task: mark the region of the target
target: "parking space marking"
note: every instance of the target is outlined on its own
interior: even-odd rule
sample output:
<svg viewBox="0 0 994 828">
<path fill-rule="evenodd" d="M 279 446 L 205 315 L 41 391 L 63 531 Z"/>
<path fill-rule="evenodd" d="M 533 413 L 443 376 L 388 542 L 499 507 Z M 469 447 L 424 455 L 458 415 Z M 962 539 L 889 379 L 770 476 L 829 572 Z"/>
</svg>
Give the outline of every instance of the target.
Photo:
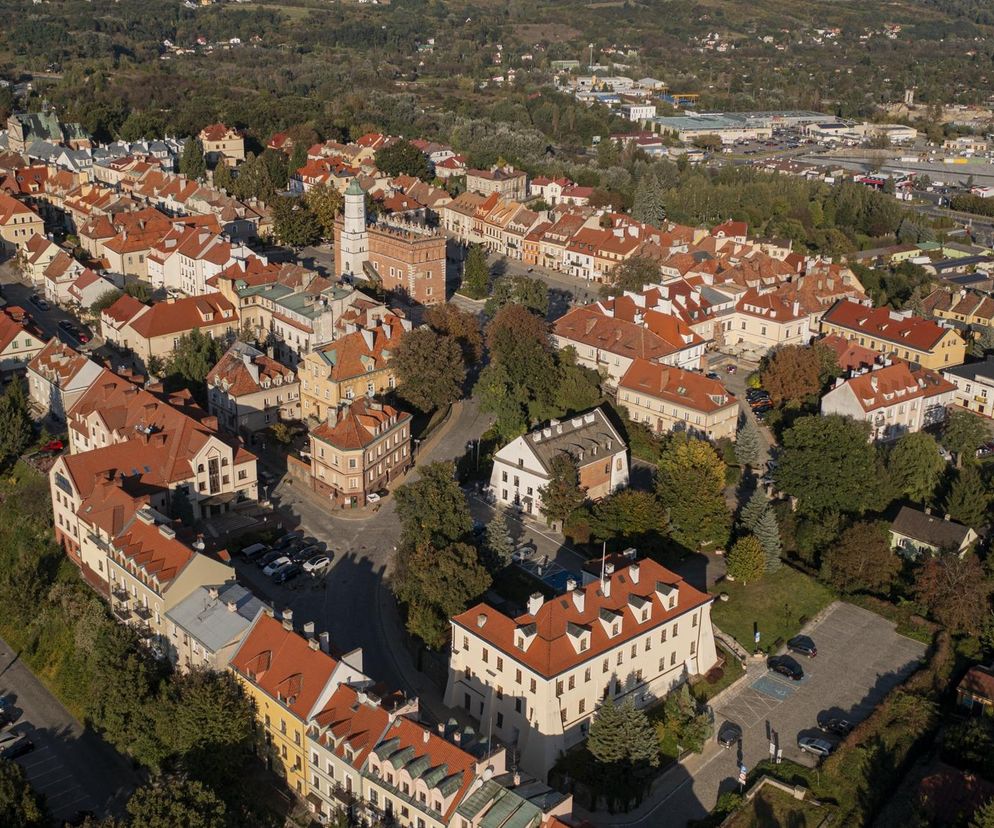
<svg viewBox="0 0 994 828">
<path fill-rule="evenodd" d="M 795 692 L 793 688 L 768 676 L 762 676 L 752 684 L 752 688 L 758 692 L 769 696 L 781 702 L 787 699 Z"/>
</svg>

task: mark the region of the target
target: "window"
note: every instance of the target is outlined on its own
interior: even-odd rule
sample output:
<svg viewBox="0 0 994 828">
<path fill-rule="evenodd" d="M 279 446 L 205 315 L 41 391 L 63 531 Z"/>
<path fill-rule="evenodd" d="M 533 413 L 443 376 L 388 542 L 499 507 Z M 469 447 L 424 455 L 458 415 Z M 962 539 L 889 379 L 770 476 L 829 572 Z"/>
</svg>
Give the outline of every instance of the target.
<svg viewBox="0 0 994 828">
<path fill-rule="evenodd" d="M 537 683 L 535 679 L 534 678 L 530 680 L 530 692 L 534 694 L 537 690 Z"/>
<path fill-rule="evenodd" d="M 637 644 L 632 644 L 631 651 L 631 656 L 633 659 L 637 657 Z"/>
<path fill-rule="evenodd" d="M 567 711 L 565 708 L 561 710 L 561 720 L 564 724 L 565 723 L 567 719 Z"/>
<path fill-rule="evenodd" d="M 677 637 L 678 633 L 678 624 L 675 623 L 673 626 L 673 634 L 674 638 Z"/>
<path fill-rule="evenodd" d="M 665 643 L 667 639 L 667 632 L 665 628 L 661 630 L 661 635 L 660 639 L 662 643 Z"/>
<path fill-rule="evenodd" d="M 621 665 L 623 662 L 623 652 L 619 650 L 617 654 L 616 661 L 616 665 Z"/>
<path fill-rule="evenodd" d="M 522 672 L 520 669 L 516 669 L 515 680 L 517 684 L 521 684 L 522 682 Z"/>
<path fill-rule="evenodd" d="M 568 689 L 571 690 L 575 689 L 575 676 L 571 675 L 568 679 Z"/>
<path fill-rule="evenodd" d="M 522 698 L 515 698 L 515 711 L 520 714 L 522 711 Z"/>
<path fill-rule="evenodd" d="M 670 661 L 670 665 L 672 666 L 676 664 L 676 653 L 675 651 L 671 653 Z"/>
<path fill-rule="evenodd" d="M 591 679 L 591 667 L 590 669 L 589 667 L 585 669 L 584 678 L 585 683 L 589 682 Z"/>
<path fill-rule="evenodd" d="M 563 680 L 559 679 L 556 683 L 556 695 L 561 696 L 563 692 Z"/>
<path fill-rule="evenodd" d="M 609 670 L 609 660 L 605 659 L 602 664 L 602 673 L 607 673 Z"/>
<path fill-rule="evenodd" d="M 650 651 L 651 649 L 651 639 L 646 637 L 645 642 L 645 646 L 644 648 L 646 652 Z"/>
<path fill-rule="evenodd" d="M 585 699 L 580 699 L 579 704 L 578 711 L 580 715 L 584 714 L 585 710 Z"/>
<path fill-rule="evenodd" d="M 496 665 L 498 672 L 499 672 L 503 670 L 503 658 L 498 656 L 496 660 Z"/>
<path fill-rule="evenodd" d="M 692 641 L 690 645 L 690 655 L 695 655 L 696 653 L 696 642 Z"/>
<path fill-rule="evenodd" d="M 485 646 L 482 650 L 482 659 L 484 663 L 489 663 L 489 651 Z"/>
<path fill-rule="evenodd" d="M 695 614 L 692 617 L 692 627 L 696 628 L 698 623 L 698 616 L 699 615 Z"/>
<path fill-rule="evenodd" d="M 502 471 L 502 482 L 507 482 L 508 480 L 508 475 L 506 471 Z"/>
<path fill-rule="evenodd" d="M 503 713 L 498 712 L 496 718 L 496 724 L 498 729 L 503 729 Z"/>
</svg>

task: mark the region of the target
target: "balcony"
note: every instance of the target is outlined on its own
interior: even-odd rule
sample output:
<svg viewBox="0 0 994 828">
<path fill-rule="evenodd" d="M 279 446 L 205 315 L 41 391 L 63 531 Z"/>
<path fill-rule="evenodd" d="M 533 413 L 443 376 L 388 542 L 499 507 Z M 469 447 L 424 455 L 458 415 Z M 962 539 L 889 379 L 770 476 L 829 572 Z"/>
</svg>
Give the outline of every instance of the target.
<svg viewBox="0 0 994 828">
<path fill-rule="evenodd" d="M 126 604 L 130 597 L 127 589 L 122 586 L 114 586 L 111 591 L 112 597 Z"/>
<path fill-rule="evenodd" d="M 140 638 L 145 639 L 152 639 L 153 633 L 148 623 L 141 621 L 133 624 L 132 625 L 134 629 Z"/>
<path fill-rule="evenodd" d="M 132 613 L 129 607 L 125 604 L 118 604 L 113 607 L 113 614 L 119 621 L 127 623 L 132 619 Z"/>
<path fill-rule="evenodd" d="M 147 621 L 151 619 L 152 615 L 152 611 L 147 606 L 141 605 L 137 605 L 133 613 L 140 619 Z"/>
</svg>

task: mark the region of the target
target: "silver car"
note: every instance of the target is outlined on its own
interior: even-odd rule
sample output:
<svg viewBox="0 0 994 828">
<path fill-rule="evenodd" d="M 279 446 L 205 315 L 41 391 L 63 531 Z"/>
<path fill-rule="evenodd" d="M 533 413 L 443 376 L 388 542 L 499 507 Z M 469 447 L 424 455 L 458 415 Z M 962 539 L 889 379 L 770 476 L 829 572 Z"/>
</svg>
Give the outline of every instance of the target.
<svg viewBox="0 0 994 828">
<path fill-rule="evenodd" d="M 830 741 L 816 737 L 807 736 L 798 738 L 798 746 L 801 751 L 813 754 L 818 757 L 827 757 L 833 752 L 834 746 Z"/>
</svg>

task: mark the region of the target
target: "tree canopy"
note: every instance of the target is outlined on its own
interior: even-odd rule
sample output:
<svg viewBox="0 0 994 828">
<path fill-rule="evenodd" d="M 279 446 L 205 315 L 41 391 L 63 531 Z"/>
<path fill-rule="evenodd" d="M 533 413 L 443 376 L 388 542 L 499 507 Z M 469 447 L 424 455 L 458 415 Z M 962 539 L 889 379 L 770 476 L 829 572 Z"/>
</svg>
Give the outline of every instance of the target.
<svg viewBox="0 0 994 828">
<path fill-rule="evenodd" d="M 375 154 L 375 163 L 378 170 L 389 176 L 409 175 L 426 181 L 431 180 L 432 174 L 431 165 L 426 155 L 409 141 L 405 139 L 400 139 L 378 150 Z"/>
<path fill-rule="evenodd" d="M 186 779 L 180 776 L 163 776 L 137 789 L 127 803 L 127 810 L 134 825 L 140 825 L 144 828 L 174 828 L 181 825 L 185 828 L 226 828 L 226 808 L 223 801 L 209 788 L 198 781 Z"/>
<path fill-rule="evenodd" d="M 840 374 L 835 353 L 824 346 L 815 344 L 811 346 L 787 345 L 776 349 L 765 359 L 761 372 L 762 385 L 769 392 L 771 400 L 775 405 L 801 400 L 819 393 L 829 378 Z"/>
<path fill-rule="evenodd" d="M 723 547 L 728 538 L 731 521 L 731 516 L 724 499 L 725 464 L 710 443 L 684 434 L 673 434 L 658 466 L 656 488 L 660 501 L 667 510 L 672 537 L 687 548 L 695 551 L 705 546 Z"/>
<path fill-rule="evenodd" d="M 40 798 L 31 787 L 21 766 L 13 760 L 0 758 L 0 824 L 8 828 L 43 828 L 49 824 L 48 816 Z"/>
<path fill-rule="evenodd" d="M 844 530 L 838 540 L 827 548 L 822 559 L 822 579 L 844 593 L 867 591 L 889 596 L 892 585 L 901 568 L 901 559 L 891 548 L 888 523 L 882 522 L 872 522 L 860 521 Z"/>
<path fill-rule="evenodd" d="M 455 339 L 438 333 L 429 327 L 423 326 L 404 333 L 391 362 L 397 376 L 397 394 L 424 413 L 443 408 L 460 398 L 466 377 L 466 370 L 462 349 Z"/>
<path fill-rule="evenodd" d="M 481 245 L 473 243 L 469 247 L 464 265 L 460 291 L 467 296 L 477 300 L 486 298 L 489 292 L 490 274 L 490 268 L 487 262 L 485 253 Z"/>
<path fill-rule="evenodd" d="M 586 496 L 580 485 L 576 462 L 567 452 L 561 452 L 552 458 L 548 485 L 540 488 L 541 503 L 540 510 L 550 523 L 554 521 L 561 523 L 566 521 L 572 513 L 582 505 Z"/>
<path fill-rule="evenodd" d="M 912 500 L 921 503 L 926 503 L 931 499 L 946 468 L 946 462 L 940 454 L 937 442 L 928 432 L 919 431 L 902 435 L 895 444 L 888 458 L 888 467 L 901 491 Z"/>
<path fill-rule="evenodd" d="M 396 488 L 395 495 L 397 513 L 401 522 L 401 544 L 408 547 L 429 546 L 443 547 L 464 537 L 472 529 L 472 521 L 464 493 L 454 478 L 454 468 L 452 462 L 436 462 L 421 468 L 419 479 Z"/>
</svg>

